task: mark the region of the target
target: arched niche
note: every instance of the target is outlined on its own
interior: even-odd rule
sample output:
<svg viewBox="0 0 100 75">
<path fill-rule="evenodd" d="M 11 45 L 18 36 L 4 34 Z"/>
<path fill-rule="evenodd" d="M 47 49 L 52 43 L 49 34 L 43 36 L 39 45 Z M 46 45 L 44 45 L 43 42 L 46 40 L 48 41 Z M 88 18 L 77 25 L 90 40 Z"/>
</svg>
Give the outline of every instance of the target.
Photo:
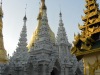
<svg viewBox="0 0 100 75">
<path fill-rule="evenodd" d="M 60 75 L 61 71 L 61 69 L 60 64 L 58 60 L 57 59 L 54 65 L 53 69 L 50 74 L 53 75 Z"/>
<path fill-rule="evenodd" d="M 29 63 L 27 69 L 27 71 L 28 75 L 34 75 L 34 73 L 33 64 L 31 63 Z"/>
</svg>

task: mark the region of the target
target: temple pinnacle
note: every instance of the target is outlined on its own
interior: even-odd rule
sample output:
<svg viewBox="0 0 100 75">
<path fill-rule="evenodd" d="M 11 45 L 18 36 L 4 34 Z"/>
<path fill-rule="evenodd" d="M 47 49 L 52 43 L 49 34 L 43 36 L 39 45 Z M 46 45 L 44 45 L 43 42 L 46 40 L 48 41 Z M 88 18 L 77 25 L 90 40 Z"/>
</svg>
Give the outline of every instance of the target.
<svg viewBox="0 0 100 75">
<path fill-rule="evenodd" d="M 45 0 L 41 0 L 42 4 L 45 4 Z"/>
<path fill-rule="evenodd" d="M 2 5 L 2 0 L 1 0 L 0 13 L 0 63 L 7 63 L 8 60 L 6 51 L 4 47 L 3 36 L 2 31 L 3 27 L 2 16 L 3 18 Z"/>
<path fill-rule="evenodd" d="M 2 0 L 1 0 L 0 7 L 0 16 L 4 17 L 3 16 L 2 7 Z"/>
<path fill-rule="evenodd" d="M 41 0 L 42 4 L 42 9 L 47 9 L 45 4 L 45 0 Z"/>
<path fill-rule="evenodd" d="M 62 14 L 60 10 L 60 15 L 59 13 L 60 17 L 62 17 Z"/>
<path fill-rule="evenodd" d="M 2 0 L 1 1 L 1 7 L 2 5 Z"/>
<path fill-rule="evenodd" d="M 25 14 L 25 15 L 23 19 L 25 21 L 27 21 L 26 13 L 27 5 L 26 3 Z"/>
</svg>

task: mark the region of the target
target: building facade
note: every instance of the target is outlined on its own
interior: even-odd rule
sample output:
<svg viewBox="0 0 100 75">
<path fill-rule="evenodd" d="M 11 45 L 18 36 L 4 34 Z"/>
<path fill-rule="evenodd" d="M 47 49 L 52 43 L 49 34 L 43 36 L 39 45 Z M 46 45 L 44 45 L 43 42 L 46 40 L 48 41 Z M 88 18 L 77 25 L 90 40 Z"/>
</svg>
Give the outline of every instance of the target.
<svg viewBox="0 0 100 75">
<path fill-rule="evenodd" d="M 79 60 L 83 58 L 84 66 L 84 75 L 100 75 L 100 13 L 99 6 L 97 2 L 97 0 L 85 0 L 86 2 L 86 6 L 85 4 L 86 9 L 84 10 L 85 16 L 82 16 L 82 19 L 84 23 L 85 24 L 81 25 L 79 23 L 79 28 L 81 31 L 81 33 L 77 35 L 75 35 L 75 39 L 74 43 L 73 41 L 74 45 L 72 49 L 72 53 L 75 54 L 78 59 Z"/>
<path fill-rule="evenodd" d="M 83 65 L 82 61 L 78 62 L 75 56 L 70 53 L 71 46 L 72 46 L 68 41 L 67 35 L 65 30 L 62 18 L 62 14 L 60 11 L 59 17 L 60 15 L 59 25 L 57 34 L 57 38 L 55 38 L 55 35 L 51 29 L 48 23 L 47 10 L 47 8 L 45 4 L 45 0 L 41 0 L 41 7 L 38 16 L 37 21 L 38 19 L 38 24 L 37 28 L 33 34 L 31 39 L 28 45 L 27 42 L 27 29 L 26 25 L 27 21 L 26 13 L 23 19 L 24 24 L 22 30 L 20 34 L 19 43 L 18 41 L 18 46 L 12 57 L 11 57 L 7 60 L 8 62 L 0 64 L 0 75 L 83 75 Z M 2 21 L 2 18 L 1 19 Z"/>
</svg>

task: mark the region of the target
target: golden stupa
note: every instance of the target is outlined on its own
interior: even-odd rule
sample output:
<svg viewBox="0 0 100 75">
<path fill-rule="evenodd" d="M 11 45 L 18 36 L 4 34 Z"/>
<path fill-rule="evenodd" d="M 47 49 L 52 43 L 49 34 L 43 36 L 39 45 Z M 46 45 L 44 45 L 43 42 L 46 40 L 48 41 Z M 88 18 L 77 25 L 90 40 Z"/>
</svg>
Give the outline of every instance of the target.
<svg viewBox="0 0 100 75">
<path fill-rule="evenodd" d="M 76 55 L 78 59 L 79 60 L 83 58 L 84 66 L 84 75 L 100 75 L 100 11 L 98 6 L 99 6 L 96 1 L 98 0 L 85 0 L 86 2 L 86 6 L 85 4 L 86 9 L 84 10 L 85 16 L 83 17 L 82 15 L 82 19 L 84 23 L 83 25 L 78 24 L 80 25 L 78 25 L 80 30 L 81 30 L 81 33 L 77 34 L 79 35 L 74 35 L 74 37 L 75 41 L 73 42 L 74 46 L 73 45 L 71 52 L 72 50 L 72 53 Z"/>
<path fill-rule="evenodd" d="M 28 47 L 29 49 L 34 46 L 34 43 L 36 42 L 37 39 L 38 39 L 38 33 L 39 33 L 39 30 L 41 26 L 41 19 L 42 19 L 42 15 L 43 15 L 43 9 L 47 9 L 45 4 L 45 0 L 41 0 L 41 3 L 42 3 L 41 7 L 40 8 L 39 14 L 37 18 L 38 21 L 38 26 L 36 28 L 35 32 L 33 34 L 31 39 L 30 42 L 29 42 Z M 52 42 L 55 42 L 55 36 L 52 30 L 50 29 L 50 27 L 49 27 L 49 31 L 51 35 L 50 35 L 50 38 L 51 38 Z M 49 26 L 49 25 L 48 25 Z"/>
<path fill-rule="evenodd" d="M 2 8 L 2 4 L 1 2 L 0 11 L 0 64 L 3 63 L 7 63 L 8 59 L 7 58 L 7 54 L 5 48 L 4 50 L 3 37 L 2 31 L 3 25 L 2 19 L 3 15 Z"/>
</svg>

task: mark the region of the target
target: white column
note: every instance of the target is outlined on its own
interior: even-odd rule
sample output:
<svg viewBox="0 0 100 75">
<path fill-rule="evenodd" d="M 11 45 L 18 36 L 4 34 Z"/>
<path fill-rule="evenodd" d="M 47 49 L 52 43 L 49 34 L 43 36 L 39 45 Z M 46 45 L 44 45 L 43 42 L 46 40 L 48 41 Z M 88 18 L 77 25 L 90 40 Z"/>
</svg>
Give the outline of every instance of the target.
<svg viewBox="0 0 100 75">
<path fill-rule="evenodd" d="M 27 73 L 28 72 L 24 71 L 24 75 L 27 75 Z"/>
<path fill-rule="evenodd" d="M 38 75 L 38 72 L 36 71 L 35 70 L 34 75 Z"/>
<path fill-rule="evenodd" d="M 50 68 L 49 71 L 45 74 L 47 75 L 51 75 Z"/>
<path fill-rule="evenodd" d="M 34 75 L 38 75 L 38 71 L 36 70 Z M 33 73 L 34 73 L 34 72 L 33 71 Z"/>
<path fill-rule="evenodd" d="M 67 66 L 65 69 L 65 75 L 69 75 L 69 68 Z"/>
<path fill-rule="evenodd" d="M 46 75 L 46 67 L 44 63 L 43 66 L 43 75 Z"/>
<path fill-rule="evenodd" d="M 28 70 L 24 69 L 24 75 L 27 75 L 27 71 Z"/>
<path fill-rule="evenodd" d="M 61 75 L 65 75 L 65 69 L 63 68 L 61 68 Z"/>
<path fill-rule="evenodd" d="M 59 55 L 62 60 L 63 55 L 63 51 L 62 46 L 59 46 Z"/>
<path fill-rule="evenodd" d="M 34 75 L 38 75 L 38 66 L 35 66 L 33 71 Z"/>
<path fill-rule="evenodd" d="M 50 72 L 45 75 L 51 75 Z"/>
</svg>

